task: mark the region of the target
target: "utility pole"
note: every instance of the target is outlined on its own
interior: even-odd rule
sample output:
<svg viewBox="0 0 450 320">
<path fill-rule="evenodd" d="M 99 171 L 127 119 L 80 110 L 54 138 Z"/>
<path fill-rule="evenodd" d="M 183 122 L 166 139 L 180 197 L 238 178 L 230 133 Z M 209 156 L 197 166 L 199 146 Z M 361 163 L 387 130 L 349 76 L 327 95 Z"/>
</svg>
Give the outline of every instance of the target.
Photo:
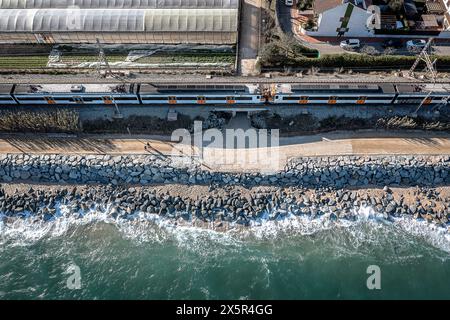
<svg viewBox="0 0 450 320">
<path fill-rule="evenodd" d="M 435 38 L 429 38 L 429 39 L 425 46 L 422 50 L 411 68 L 408 73 L 408 76 L 414 78 L 414 72 L 420 62 L 424 62 L 426 66 L 425 69 L 428 75 L 430 75 L 432 80 L 433 80 L 433 84 L 436 81 L 437 73 L 435 66 L 436 60 L 432 61 L 429 52 L 428 52 L 431 47 L 432 42 Z"/>
<path fill-rule="evenodd" d="M 103 65 L 107 66 L 106 67 L 106 73 L 104 76 L 105 78 L 108 74 L 111 76 L 113 76 L 113 74 L 108 61 L 106 55 L 102 46 L 98 38 L 96 38 L 96 41 L 99 51 L 98 61 L 97 68 L 96 68 L 98 73 L 102 76 L 101 71 Z"/>
<path fill-rule="evenodd" d="M 434 38 L 430 38 L 418 56 L 416 60 L 411 68 L 408 73 L 408 77 L 414 78 L 414 72 L 420 62 L 425 62 L 425 70 L 431 78 L 433 82 L 433 88 L 436 83 L 437 71 L 435 67 L 436 59 L 432 61 L 429 53 L 429 49 L 431 49 L 431 45 Z M 412 114 L 413 117 L 417 117 L 418 112 L 420 109 L 430 97 L 434 91 L 432 89 L 421 102 L 417 108 Z"/>
<path fill-rule="evenodd" d="M 103 48 L 98 38 L 96 38 L 96 42 L 99 50 L 99 54 L 97 68 L 97 72 L 98 72 L 100 76 L 102 76 L 101 71 L 102 65 L 106 65 L 106 73 L 103 77 L 107 77 L 108 74 L 113 77 L 117 79 L 122 81 L 122 84 L 126 84 L 125 80 L 118 76 L 114 75 L 112 71 L 110 66 Z M 124 118 L 122 113 L 121 113 L 119 108 L 115 100 L 113 95 L 111 95 L 111 100 L 113 103 L 115 107 L 115 113 L 112 118 L 120 119 Z"/>
<path fill-rule="evenodd" d="M 432 91 L 430 91 L 427 95 L 422 101 L 415 111 L 414 111 L 412 115 L 413 117 L 417 117 L 418 112 L 419 110 L 425 103 L 432 93 Z"/>
</svg>

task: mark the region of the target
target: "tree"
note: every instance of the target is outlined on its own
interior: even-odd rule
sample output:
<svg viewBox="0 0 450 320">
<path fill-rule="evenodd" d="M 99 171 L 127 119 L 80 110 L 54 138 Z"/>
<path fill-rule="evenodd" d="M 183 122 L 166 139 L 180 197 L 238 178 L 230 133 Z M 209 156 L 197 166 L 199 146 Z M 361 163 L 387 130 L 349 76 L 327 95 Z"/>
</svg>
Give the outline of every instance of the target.
<svg viewBox="0 0 450 320">
<path fill-rule="evenodd" d="M 260 59 L 262 64 L 270 64 L 268 65 L 276 64 L 284 60 L 284 58 L 281 53 L 278 45 L 272 42 L 267 44 L 262 48 L 262 49 L 259 54 Z"/>
<path fill-rule="evenodd" d="M 362 53 L 370 55 L 377 55 L 379 53 L 377 49 L 375 47 L 367 45 L 366 45 L 362 47 L 360 51 Z"/>
<path fill-rule="evenodd" d="M 395 12 L 400 12 L 403 8 L 404 4 L 404 0 L 384 0 L 387 1 L 389 7 Z"/>
</svg>

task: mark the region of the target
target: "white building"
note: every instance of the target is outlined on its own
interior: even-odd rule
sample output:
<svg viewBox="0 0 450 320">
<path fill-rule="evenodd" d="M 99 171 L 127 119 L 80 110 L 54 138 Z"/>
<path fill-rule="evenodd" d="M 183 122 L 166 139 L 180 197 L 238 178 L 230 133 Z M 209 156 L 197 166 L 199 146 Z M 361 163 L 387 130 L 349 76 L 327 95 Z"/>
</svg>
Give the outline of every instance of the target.
<svg viewBox="0 0 450 320">
<path fill-rule="evenodd" d="M 420 18 L 410 19 L 414 29 L 408 34 L 401 34 L 395 35 L 391 34 L 375 33 L 375 28 L 370 26 L 375 16 L 371 11 L 372 0 L 315 0 L 313 11 L 317 18 L 317 28 L 313 31 L 301 30 L 305 33 L 313 37 L 353 37 L 357 38 L 362 37 L 383 37 L 406 38 L 428 37 L 432 36 L 436 38 L 446 39 L 450 39 L 450 0 L 423 0 L 424 10 Z M 378 18 L 379 26 L 376 28 L 386 29 L 386 22 L 393 22 L 388 19 L 393 18 L 394 28 L 402 28 L 404 20 L 398 20 L 394 14 L 384 14 L 378 10 Z"/>
<path fill-rule="evenodd" d="M 333 37 L 343 36 L 346 37 L 369 37 L 373 36 L 373 30 L 368 27 L 368 23 L 373 14 L 369 12 L 368 13 L 366 1 L 360 0 L 351 1 L 347 0 L 316 0 L 314 7 L 315 14 L 318 16 L 316 31 L 306 31 L 307 34 L 312 36 Z"/>
<path fill-rule="evenodd" d="M 446 31 L 449 31 L 450 29 L 450 0 L 442 0 L 442 2 L 444 6 L 446 11 L 444 14 L 444 27 Z"/>
</svg>

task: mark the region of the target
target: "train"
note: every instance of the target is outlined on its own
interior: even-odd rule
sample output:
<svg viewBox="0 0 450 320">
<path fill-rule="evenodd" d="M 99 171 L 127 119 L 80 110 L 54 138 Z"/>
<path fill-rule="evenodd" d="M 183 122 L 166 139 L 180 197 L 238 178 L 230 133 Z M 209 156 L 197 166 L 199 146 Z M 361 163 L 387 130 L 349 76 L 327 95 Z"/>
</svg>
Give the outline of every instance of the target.
<svg viewBox="0 0 450 320">
<path fill-rule="evenodd" d="M 407 83 L 397 84 L 388 83 L 376 84 L 327 84 L 319 83 L 283 84 L 262 85 L 258 84 L 170 84 L 160 85 L 140 83 L 105 84 L 0 84 L 0 106 L 9 105 L 52 105 L 56 106 L 79 105 L 186 105 L 280 105 L 312 105 L 316 104 L 327 105 L 387 105 L 410 104 L 446 104 L 450 96 L 450 84 L 411 84 Z"/>
</svg>

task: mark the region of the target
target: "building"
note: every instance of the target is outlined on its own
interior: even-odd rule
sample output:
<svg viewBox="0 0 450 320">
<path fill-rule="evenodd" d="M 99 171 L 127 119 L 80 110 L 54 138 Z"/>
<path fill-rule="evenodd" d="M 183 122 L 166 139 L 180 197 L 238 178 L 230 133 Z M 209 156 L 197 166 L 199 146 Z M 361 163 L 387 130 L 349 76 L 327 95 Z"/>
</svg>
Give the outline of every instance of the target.
<svg viewBox="0 0 450 320">
<path fill-rule="evenodd" d="M 317 27 L 315 31 L 307 31 L 308 35 L 320 37 L 338 37 L 342 36 L 349 37 L 369 37 L 373 35 L 373 29 L 368 28 L 368 22 L 373 14 L 367 11 L 368 5 L 367 1 L 357 0 L 358 1 L 338 0 L 315 0 L 313 9 L 315 14 L 317 17 Z"/>
<path fill-rule="evenodd" d="M 321 37 L 337 37 L 341 36 L 350 37 L 411 37 L 409 38 L 423 37 L 450 38 L 450 0 L 405 0 L 402 7 L 396 12 L 391 9 L 386 3 L 380 5 L 380 2 L 375 2 L 371 0 L 315 0 L 313 8 L 314 15 L 317 19 L 317 25 L 314 31 L 305 31 L 308 35 Z M 377 14 L 378 23 L 371 26 Z M 375 11 L 371 11 L 375 8 L 372 3 L 377 3 Z"/>
<path fill-rule="evenodd" d="M 450 0 L 440 0 L 440 2 L 439 2 L 443 8 L 444 22 L 444 26 L 447 31 L 449 31 L 450 29 Z"/>
<path fill-rule="evenodd" d="M 177 44 L 181 43 L 192 44 L 235 44 L 237 40 L 239 9 L 239 0 L 0 0 L 0 43 L 95 43 L 97 38 L 102 43 L 113 43 L 135 44 L 140 43 Z"/>
</svg>

